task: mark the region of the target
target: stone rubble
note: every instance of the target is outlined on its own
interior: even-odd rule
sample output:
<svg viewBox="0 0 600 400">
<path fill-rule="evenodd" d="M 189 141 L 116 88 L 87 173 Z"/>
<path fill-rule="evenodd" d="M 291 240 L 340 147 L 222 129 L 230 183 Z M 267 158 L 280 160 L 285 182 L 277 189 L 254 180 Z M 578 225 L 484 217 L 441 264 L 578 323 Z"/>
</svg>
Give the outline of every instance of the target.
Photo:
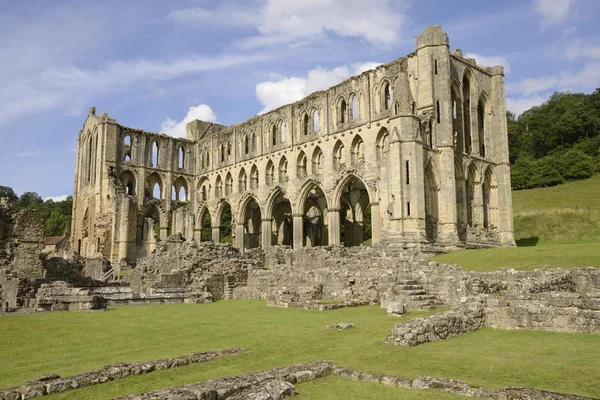
<svg viewBox="0 0 600 400">
<path fill-rule="evenodd" d="M 351 329 L 355 328 L 355 324 L 351 322 L 342 322 L 334 324 L 328 326 L 328 328 L 333 329 L 344 330 Z"/>
</svg>

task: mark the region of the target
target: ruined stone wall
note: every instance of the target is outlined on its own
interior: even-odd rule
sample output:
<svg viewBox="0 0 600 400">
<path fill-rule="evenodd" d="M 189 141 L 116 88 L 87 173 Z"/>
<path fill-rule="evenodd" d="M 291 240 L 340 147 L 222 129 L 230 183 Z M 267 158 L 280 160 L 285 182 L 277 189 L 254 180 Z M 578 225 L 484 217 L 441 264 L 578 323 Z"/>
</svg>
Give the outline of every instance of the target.
<svg viewBox="0 0 600 400">
<path fill-rule="evenodd" d="M 186 242 L 176 239 L 171 239 L 160 243 L 156 252 L 146 258 L 141 260 L 127 277 L 132 289 L 137 292 L 146 292 L 152 289 L 184 288 L 211 292 L 214 299 L 229 298 L 234 287 L 246 285 L 249 270 L 256 268 L 262 268 L 263 262 L 262 251 L 243 253 L 230 245 L 216 244 L 209 242 L 198 244 L 194 241 Z"/>
<path fill-rule="evenodd" d="M 479 301 L 473 301 L 473 302 L 462 304 L 455 309 L 425 318 L 416 318 L 404 323 L 396 324 L 387 338 L 386 342 L 396 345 L 403 346 L 414 346 L 420 344 L 454 337 L 480 329 L 484 326 L 486 317 L 483 303 Z"/>
<path fill-rule="evenodd" d="M 501 297 L 489 296 L 486 300 L 486 327 L 501 329 L 525 329 L 543 331 L 589 333 L 600 334 L 600 292 L 584 294 L 557 292 L 544 293 L 513 295 L 505 295 Z"/>
</svg>

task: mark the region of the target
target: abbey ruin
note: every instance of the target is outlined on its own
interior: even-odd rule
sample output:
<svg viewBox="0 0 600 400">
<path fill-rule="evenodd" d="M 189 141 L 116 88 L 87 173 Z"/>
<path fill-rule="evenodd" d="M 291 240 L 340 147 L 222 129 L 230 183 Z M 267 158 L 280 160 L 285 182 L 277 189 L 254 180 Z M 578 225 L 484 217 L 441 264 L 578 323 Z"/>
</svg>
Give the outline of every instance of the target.
<svg viewBox="0 0 600 400">
<path fill-rule="evenodd" d="M 360 245 L 371 236 L 371 242 L 431 252 L 460 248 L 514 246 L 503 67 L 479 67 L 473 59 L 464 59 L 460 50 L 451 53 L 447 36 L 439 26 L 432 26 L 418 36 L 416 52 L 351 78 L 331 88 L 231 127 L 197 120 L 187 124 L 187 140 L 125 127 L 105 114 L 97 115 L 93 106 L 78 137 L 71 244 L 80 255 L 131 263 L 153 252 L 158 241 L 178 232 L 187 240 L 219 242 L 230 225 L 234 246 L 245 249 L 282 244 L 295 248 L 341 244 L 348 246 Z"/>
</svg>

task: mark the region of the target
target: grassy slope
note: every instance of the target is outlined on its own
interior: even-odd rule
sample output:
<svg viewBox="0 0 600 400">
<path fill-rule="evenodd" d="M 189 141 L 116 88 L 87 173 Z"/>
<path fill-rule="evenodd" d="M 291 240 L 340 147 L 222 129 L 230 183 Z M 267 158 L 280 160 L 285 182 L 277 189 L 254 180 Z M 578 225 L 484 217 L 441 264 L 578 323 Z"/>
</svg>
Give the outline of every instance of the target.
<svg viewBox="0 0 600 400">
<path fill-rule="evenodd" d="M 556 187 L 526 190 L 513 192 L 515 238 L 520 247 L 510 248 L 461 251 L 434 257 L 438 262 L 455 263 L 472 270 L 489 271 L 501 268 L 513 268 L 523 270 L 529 270 L 542 267 L 546 265 L 565 268 L 591 266 L 600 267 L 600 173 L 587 180 L 571 182 Z"/>
<path fill-rule="evenodd" d="M 107 398 L 208 379 L 320 359 L 328 359 L 343 367 L 412 378 L 424 375 L 461 379 L 474 385 L 490 387 L 523 386 L 590 396 L 600 396 L 600 381 L 589 378 L 600 375 L 600 335 L 568 334 L 542 332 L 483 330 L 460 337 L 410 348 L 394 347 L 383 343 L 393 324 L 401 320 L 388 318 L 380 307 L 362 307 L 323 312 L 289 309 L 267 308 L 262 301 L 231 301 L 202 305 L 184 305 L 141 307 L 122 307 L 103 313 L 55 313 L 3 316 L 0 322 L 0 387 L 16 385 L 44 374 L 55 373 L 66 376 L 118 362 L 154 359 L 204 350 L 241 346 L 249 349 L 250 353 L 202 364 L 133 377 L 48 398 L 81 399 Z M 340 384 L 335 379 L 299 387 L 308 398 L 319 398 L 330 390 L 322 385 L 330 385 L 335 394 Z M 346 331 L 328 330 L 325 325 L 341 321 L 353 321 L 358 328 Z M 387 398 L 388 388 L 373 389 L 373 398 Z M 449 398 L 434 393 L 428 398 Z M 425 315 L 416 312 L 412 317 Z"/>
</svg>

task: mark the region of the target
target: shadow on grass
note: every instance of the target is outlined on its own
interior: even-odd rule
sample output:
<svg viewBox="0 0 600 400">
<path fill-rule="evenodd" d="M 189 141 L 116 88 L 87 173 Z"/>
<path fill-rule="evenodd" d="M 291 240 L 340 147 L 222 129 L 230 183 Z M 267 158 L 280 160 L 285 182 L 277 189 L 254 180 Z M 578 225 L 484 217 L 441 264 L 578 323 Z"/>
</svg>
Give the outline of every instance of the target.
<svg viewBox="0 0 600 400">
<path fill-rule="evenodd" d="M 539 241 L 539 237 L 528 237 L 530 238 L 525 238 L 517 240 L 516 239 L 516 243 L 517 247 L 531 247 L 536 246 Z"/>
</svg>

